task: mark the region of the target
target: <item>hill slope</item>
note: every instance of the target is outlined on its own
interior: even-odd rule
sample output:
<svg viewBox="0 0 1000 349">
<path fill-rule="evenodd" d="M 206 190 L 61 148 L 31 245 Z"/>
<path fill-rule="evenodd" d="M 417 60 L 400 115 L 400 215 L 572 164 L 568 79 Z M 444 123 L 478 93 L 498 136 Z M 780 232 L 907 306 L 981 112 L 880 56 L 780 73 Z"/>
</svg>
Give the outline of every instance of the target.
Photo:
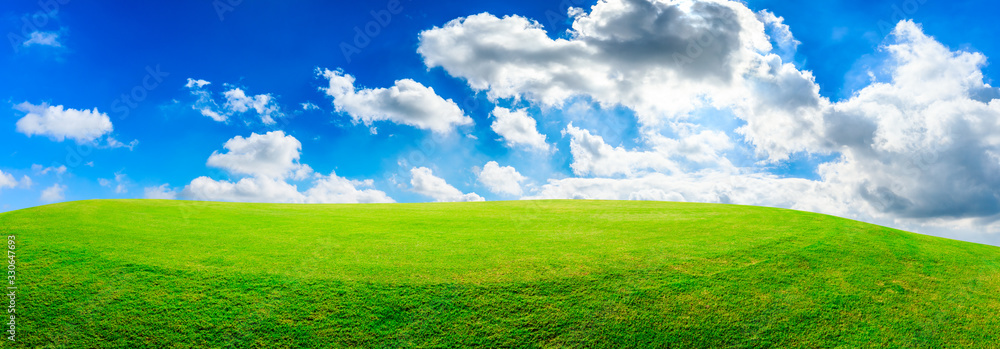
<svg viewBox="0 0 1000 349">
<path fill-rule="evenodd" d="M 918 235 L 824 215 L 760 207 L 649 202 L 567 201 L 364 205 L 292 205 L 126 200 L 69 202 L 0 214 L 0 234 L 17 236 L 18 346 L 25 347 L 447 347 L 480 345 L 494 347 L 730 347 L 987 346 L 1000 340 L 1000 248 Z"/>
</svg>

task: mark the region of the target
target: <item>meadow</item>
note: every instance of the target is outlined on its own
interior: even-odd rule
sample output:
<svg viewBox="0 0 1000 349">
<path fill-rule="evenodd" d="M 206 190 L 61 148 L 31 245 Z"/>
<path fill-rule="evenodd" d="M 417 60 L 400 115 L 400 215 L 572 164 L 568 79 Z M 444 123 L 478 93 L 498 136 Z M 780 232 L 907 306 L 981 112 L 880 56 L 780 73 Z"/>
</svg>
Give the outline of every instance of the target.
<svg viewBox="0 0 1000 349">
<path fill-rule="evenodd" d="M 0 235 L 17 237 L 17 341 L 3 347 L 52 348 L 356 347 L 360 348 L 483 347 L 575 348 L 828 347 L 990 347 L 1000 342 L 1000 248 L 927 236 L 820 214 L 762 207 L 659 202 L 565 201 L 344 205 L 252 204 L 150 200 L 92 200 L 49 205 L 0 214 Z"/>
</svg>

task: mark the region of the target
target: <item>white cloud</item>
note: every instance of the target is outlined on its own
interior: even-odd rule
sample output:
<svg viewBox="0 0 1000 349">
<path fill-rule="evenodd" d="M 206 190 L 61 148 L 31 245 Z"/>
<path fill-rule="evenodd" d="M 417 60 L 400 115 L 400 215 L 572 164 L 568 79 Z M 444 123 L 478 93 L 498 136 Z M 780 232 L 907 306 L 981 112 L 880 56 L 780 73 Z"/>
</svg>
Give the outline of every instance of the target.
<svg viewBox="0 0 1000 349">
<path fill-rule="evenodd" d="M 636 111 L 642 129 L 655 129 L 667 124 L 690 118 L 693 112 L 707 108 L 729 111 L 748 124 L 739 131 L 758 148 L 757 153 L 773 162 L 788 159 L 790 147 L 811 146 L 822 120 L 821 110 L 829 102 L 819 95 L 812 73 L 800 71 L 772 52 L 773 46 L 765 28 L 770 29 L 779 45 L 792 45 L 795 39 L 779 19 L 762 15 L 767 24 L 743 4 L 735 1 L 643 0 L 609 0 L 598 2 L 589 13 L 579 10 L 570 11 L 574 22 L 567 39 L 551 39 L 538 23 L 519 16 L 498 17 L 485 13 L 454 20 L 442 27 L 421 32 L 418 51 L 429 68 L 441 67 L 450 74 L 466 80 L 471 88 L 486 92 L 491 99 L 507 98 L 524 99 L 547 106 L 561 107 L 568 99 L 579 96 L 588 97 L 606 107 L 624 106 Z M 768 132 L 776 132 L 781 141 L 774 141 Z"/>
<path fill-rule="evenodd" d="M 778 48 L 781 58 L 786 61 L 791 61 L 794 57 L 797 47 L 802 43 L 795 39 L 788 25 L 784 23 L 784 18 L 777 16 L 771 12 L 766 10 L 762 10 L 757 13 L 758 19 L 765 24 L 766 29 L 771 39 Z"/>
<path fill-rule="evenodd" d="M 114 180 L 102 178 L 98 179 L 99 184 L 104 187 L 113 187 L 116 194 L 122 194 L 127 193 L 127 187 L 128 181 L 127 177 L 124 173 L 118 172 L 114 174 Z"/>
<path fill-rule="evenodd" d="M 464 114 L 462 110 L 450 99 L 446 100 L 435 93 L 434 89 L 409 79 L 397 80 L 394 86 L 388 88 L 356 89 L 354 77 L 339 71 L 326 70 L 318 73 L 329 81 L 329 87 L 321 89 L 332 98 L 336 111 L 348 113 L 356 122 L 363 122 L 367 127 L 378 121 L 389 121 L 399 124 L 403 124 L 444 134 L 451 131 L 457 126 L 474 124 L 472 119 Z"/>
<path fill-rule="evenodd" d="M 312 203 L 391 203 L 396 202 L 383 192 L 375 189 L 358 189 L 359 186 L 370 187 L 374 186 L 372 180 L 358 182 L 339 177 L 334 172 L 327 176 L 319 176 L 310 189 L 305 192 L 305 202 Z"/>
<path fill-rule="evenodd" d="M 591 134 L 589 131 L 574 127 L 571 122 L 563 132 L 571 136 L 570 149 L 573 159 L 571 167 L 576 175 L 583 176 L 591 175 L 600 176 L 611 176 L 620 175 L 631 176 L 651 171 L 668 172 L 679 172 L 680 168 L 678 164 L 670 159 L 669 154 L 656 151 L 630 151 L 622 147 L 613 147 L 607 144 L 601 136 Z"/>
<path fill-rule="evenodd" d="M 305 201 L 304 195 L 298 192 L 297 187 L 280 179 L 265 177 L 251 177 L 241 179 L 237 182 L 219 181 L 204 176 L 195 179 L 182 191 L 181 196 L 192 200 L 213 201 L 251 202 L 266 203 L 300 203 Z"/>
<path fill-rule="evenodd" d="M 219 109 L 218 105 L 212 97 L 210 92 L 204 88 L 212 83 L 205 80 L 188 78 L 185 87 L 189 89 L 192 95 L 199 97 L 192 106 L 192 109 L 199 111 L 204 116 L 206 116 L 217 122 L 226 122 L 228 119 L 228 115 L 224 115 L 214 110 Z"/>
<path fill-rule="evenodd" d="M 54 185 L 43 190 L 40 197 L 41 201 L 50 203 L 64 200 L 64 193 L 66 189 L 66 186 L 58 184 L 54 184 Z"/>
<path fill-rule="evenodd" d="M 465 194 L 449 184 L 443 179 L 434 175 L 431 169 L 424 167 L 416 167 L 411 169 L 411 184 L 414 192 L 434 199 L 439 202 L 461 202 L 484 201 L 486 200 L 475 193 L 471 193 Z"/>
<path fill-rule="evenodd" d="M 226 102 L 224 107 L 237 113 L 245 113 L 252 109 L 260 116 L 263 124 L 270 125 L 275 123 L 274 118 L 284 116 L 271 95 L 267 94 L 262 94 L 254 96 L 247 96 L 243 90 L 239 88 L 233 88 L 223 93 L 226 98 Z"/>
<path fill-rule="evenodd" d="M 228 115 L 224 115 L 217 112 L 207 107 L 199 109 L 199 112 L 204 116 L 206 116 L 218 122 L 226 122 L 228 119 Z"/>
<path fill-rule="evenodd" d="M 537 150 L 544 151 L 548 151 L 550 148 L 546 141 L 546 136 L 539 133 L 536 126 L 536 121 L 527 114 L 526 110 L 522 109 L 518 110 L 512 110 L 501 107 L 497 107 L 493 110 L 492 114 L 496 119 L 491 126 L 492 130 L 502 137 L 509 146 L 524 145 Z"/>
<path fill-rule="evenodd" d="M 5 173 L 0 169 L 0 189 L 7 188 L 15 188 L 18 184 L 17 180 L 9 173 Z"/>
<path fill-rule="evenodd" d="M 888 58 L 881 70 L 889 73 L 888 81 L 872 83 L 847 100 L 836 104 L 826 113 L 824 141 L 841 153 L 839 160 L 819 166 L 819 172 L 824 179 L 858 195 L 876 211 L 893 217 L 938 218 L 992 217 L 1000 214 L 1000 163 L 995 156 L 1000 150 L 1000 91 L 984 82 L 981 68 L 986 65 L 986 57 L 978 53 L 952 51 L 927 35 L 915 23 L 904 21 L 898 24 L 884 48 Z"/>
<path fill-rule="evenodd" d="M 27 47 L 35 45 L 55 47 L 63 47 L 59 41 L 59 34 L 54 32 L 44 32 L 36 31 L 31 33 L 30 34 L 28 40 L 24 41 L 21 46 Z"/>
<path fill-rule="evenodd" d="M 536 193 L 526 199 L 594 199 L 617 200 L 648 200 L 719 203 L 772 206 L 833 214 L 848 215 L 860 213 L 849 205 L 850 198 L 835 191 L 823 182 L 794 178 L 785 178 L 764 174 L 732 174 L 713 171 L 705 171 L 696 173 L 672 175 L 653 173 L 633 178 L 618 179 L 606 178 L 572 178 L 551 180 Z"/>
<path fill-rule="evenodd" d="M 110 136 L 106 138 L 107 148 L 127 148 L 131 151 L 139 144 L 139 140 L 134 140 L 126 144 L 121 142 L 114 138 Z"/>
<path fill-rule="evenodd" d="M 194 180 L 181 192 L 180 196 L 194 200 L 273 203 L 391 203 L 395 201 L 383 192 L 375 189 L 358 189 L 357 186 L 371 186 L 372 182 L 357 182 L 348 180 L 332 173 L 328 176 L 316 176 L 312 187 L 304 192 L 299 192 L 297 186 L 278 179 L 263 177 L 248 177 L 235 182 L 215 180 L 207 177 L 199 177 Z"/>
<path fill-rule="evenodd" d="M 208 117 L 217 122 L 227 122 L 231 117 L 252 112 L 259 116 L 262 123 L 266 125 L 272 125 L 276 123 L 275 119 L 285 116 L 274 96 L 270 94 L 261 94 L 250 96 L 241 88 L 225 85 L 226 90 L 221 93 L 225 101 L 221 105 L 212 97 L 212 93 L 206 87 L 212 83 L 205 80 L 188 78 L 185 87 L 189 89 L 191 94 L 198 98 L 192 105 L 192 109 L 196 110 L 204 116 Z"/>
<path fill-rule="evenodd" d="M 485 185 L 491 192 L 504 195 L 519 196 L 523 194 L 521 183 L 528 179 L 521 175 L 514 167 L 508 166 L 501 167 L 496 161 L 489 161 L 478 174 L 478 178 L 479 182 Z"/>
<path fill-rule="evenodd" d="M 68 170 L 65 165 L 45 167 L 39 164 L 33 164 L 31 168 L 35 172 L 41 175 L 45 175 L 51 172 L 53 172 L 59 175 L 65 174 Z"/>
<path fill-rule="evenodd" d="M 721 1 L 638 1 L 610 0 L 597 3 L 589 13 L 573 11 L 574 22 L 568 39 L 551 39 L 539 23 L 516 15 L 501 18 L 485 13 L 454 20 L 442 27 L 421 32 L 418 50 L 428 67 L 441 67 L 454 76 L 466 79 L 473 89 L 487 91 L 490 98 L 524 98 L 552 106 L 561 106 L 564 101 L 573 96 L 589 96 L 605 105 L 623 105 L 635 110 L 649 122 L 665 117 L 680 117 L 710 101 L 720 106 L 740 104 L 738 93 L 750 85 L 747 77 L 761 68 L 762 53 L 771 49 L 764 27 L 753 12 L 740 3 Z"/>
<path fill-rule="evenodd" d="M 148 187 L 144 188 L 144 197 L 147 199 L 152 199 L 173 200 L 177 199 L 177 192 L 171 189 L 168 184 L 164 184 L 154 187 Z"/>
<path fill-rule="evenodd" d="M 109 134 L 114 129 L 107 114 L 98 112 L 96 108 L 92 110 L 80 110 L 58 106 L 51 106 L 46 104 L 34 105 L 27 102 L 15 105 L 15 109 L 27 113 L 24 117 L 17 121 L 16 126 L 17 131 L 29 136 L 36 135 L 46 136 L 57 141 L 62 141 L 68 138 L 80 143 L 92 142 L 104 135 Z"/>
<path fill-rule="evenodd" d="M 754 146 L 755 153 L 774 163 L 787 159 L 797 148 L 822 146 L 823 110 L 830 103 L 822 97 L 811 73 L 800 71 L 773 52 L 775 43 L 785 56 L 792 55 L 797 43 L 783 19 L 768 12 L 755 13 L 736 1 L 652 0 L 609 0 L 599 2 L 588 11 L 571 9 L 572 29 L 564 39 L 552 39 L 537 22 L 516 15 L 499 18 L 487 13 L 456 19 L 441 27 L 421 32 L 418 51 L 429 68 L 440 67 L 450 74 L 466 80 L 472 89 L 485 91 L 491 99 L 509 98 L 524 99 L 546 106 L 560 107 L 569 99 L 583 95 L 606 107 L 623 106 L 636 111 L 640 132 L 639 144 L 652 149 L 646 150 L 610 146 L 600 137 L 571 125 L 563 132 L 570 135 L 574 174 L 582 175 L 634 177 L 652 172 L 680 173 L 686 169 L 718 166 L 729 172 L 732 165 L 723 153 L 735 146 L 723 130 L 706 129 L 688 121 L 697 110 L 716 109 L 742 119 L 746 125 L 736 131 Z M 678 138 L 664 137 L 660 131 L 671 128 Z"/>
<path fill-rule="evenodd" d="M 19 185 L 23 188 L 28 189 L 30 189 L 33 185 L 34 184 L 30 177 L 26 175 L 23 175 Z"/>
<path fill-rule="evenodd" d="M 195 88 L 202 88 L 212 83 L 209 83 L 211 82 L 205 80 L 188 78 L 187 82 L 185 85 L 185 87 L 190 89 Z"/>
<path fill-rule="evenodd" d="M 782 63 L 779 57 L 773 54 L 767 56 L 752 73 L 753 82 L 743 96 L 740 103 L 731 107 L 735 114 L 747 123 L 736 131 L 744 136 L 745 140 L 754 145 L 756 154 L 773 163 L 788 160 L 790 155 L 800 148 L 821 149 L 823 145 L 822 136 L 824 132 L 823 111 L 829 108 L 829 101 L 819 95 L 819 88 L 810 72 L 797 70 L 792 64 Z"/>
<path fill-rule="evenodd" d="M 253 132 L 250 137 L 237 136 L 226 142 L 223 146 L 227 151 L 226 153 L 213 152 L 207 162 L 208 166 L 224 169 L 233 174 L 240 174 L 283 179 L 290 176 L 298 179 L 302 179 L 311 173 L 311 169 L 306 165 L 299 164 L 301 144 L 296 138 L 290 135 L 285 135 L 283 131 L 272 131 L 262 135 Z"/>
<path fill-rule="evenodd" d="M 317 110 L 321 110 L 321 108 L 315 104 L 311 102 L 304 102 L 306 103 L 301 103 L 301 106 L 304 111 Z"/>
<path fill-rule="evenodd" d="M 147 197 L 153 195 L 172 198 L 177 196 L 194 200 L 283 203 L 389 203 L 395 201 L 382 191 L 370 188 L 375 184 L 372 180 L 354 181 L 340 177 L 333 173 L 327 176 L 315 174 L 309 166 L 299 163 L 301 144 L 296 138 L 281 131 L 273 131 L 263 135 L 254 133 L 249 137 L 236 136 L 225 143 L 226 153 L 214 152 L 209 158 L 207 165 L 224 169 L 234 175 L 248 175 L 236 181 L 218 180 L 203 176 L 195 179 L 176 195 L 165 186 L 146 188 Z M 298 181 L 311 180 L 313 186 L 304 192 L 300 192 L 297 185 L 289 183 L 289 179 Z"/>
</svg>

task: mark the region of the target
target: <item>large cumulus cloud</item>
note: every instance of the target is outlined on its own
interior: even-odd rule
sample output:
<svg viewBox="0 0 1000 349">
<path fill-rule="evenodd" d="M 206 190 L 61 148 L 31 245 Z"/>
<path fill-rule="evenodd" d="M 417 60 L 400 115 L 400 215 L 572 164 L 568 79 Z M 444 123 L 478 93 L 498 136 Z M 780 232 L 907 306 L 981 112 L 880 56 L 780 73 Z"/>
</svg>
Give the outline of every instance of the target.
<svg viewBox="0 0 1000 349">
<path fill-rule="evenodd" d="M 29 136 L 36 135 L 46 136 L 56 141 L 62 141 L 66 139 L 72 139 L 79 143 L 85 143 L 92 142 L 113 131 L 113 126 L 107 114 L 99 112 L 96 108 L 89 110 L 80 110 L 58 106 L 52 106 L 44 103 L 40 105 L 34 105 L 25 101 L 14 108 L 27 114 L 16 122 L 17 131 Z"/>
<path fill-rule="evenodd" d="M 857 92 L 852 98 L 832 106 L 825 115 L 826 132 L 823 141 L 843 155 L 838 161 L 820 166 L 824 180 L 838 183 L 854 191 L 879 212 L 905 217 L 990 217 L 1000 213 L 1000 137 L 1000 100 L 996 99 L 996 88 L 984 83 L 981 69 L 986 63 L 986 57 L 978 53 L 952 51 L 924 33 L 915 23 L 905 21 L 898 24 L 884 48 L 888 58 L 882 69 L 888 72 L 888 81 L 874 83 Z"/>
<path fill-rule="evenodd" d="M 569 9 L 573 29 L 561 36 L 546 32 L 538 22 L 516 15 L 501 17 L 486 13 L 460 18 L 421 33 L 418 51 L 429 68 L 440 68 L 498 103 L 506 99 L 557 109 L 573 98 L 586 98 L 606 107 L 625 107 L 635 112 L 640 132 L 634 149 L 607 144 L 599 134 L 567 123 L 562 135 L 569 139 L 570 167 L 576 178 L 555 178 L 526 196 L 530 198 L 654 199 L 755 204 L 804 209 L 913 226 L 928 224 L 942 226 L 962 222 L 983 228 L 1000 215 L 1000 91 L 986 83 L 981 71 L 987 60 L 982 54 L 948 49 L 911 21 L 900 22 L 877 54 L 884 61 L 872 75 L 882 77 L 844 100 L 832 101 L 822 95 L 813 75 L 789 62 L 798 43 L 783 19 L 768 11 L 753 12 L 740 2 L 720 0 L 602 0 L 588 10 Z M 830 160 L 816 165 L 814 179 L 788 178 L 769 174 L 771 168 L 784 165 L 793 157 Z M 730 161 L 736 148 L 745 149 L 756 161 L 737 166 Z M 710 116 L 735 118 L 735 122 L 705 122 L 706 110 Z M 734 125 L 731 129 L 718 129 L 718 125 Z"/>
<path fill-rule="evenodd" d="M 731 109 L 748 124 L 741 131 L 750 141 L 760 145 L 761 154 L 776 160 L 786 159 L 790 150 L 782 144 L 769 141 L 767 135 L 777 133 L 799 146 L 808 144 L 810 135 L 818 132 L 819 109 L 828 102 L 819 95 L 812 74 L 798 70 L 775 53 L 764 28 L 782 24 L 776 19 L 766 24 L 741 3 L 729 1 L 689 1 L 610 0 L 598 2 L 588 13 L 580 9 L 570 9 L 574 21 L 568 39 L 551 39 L 539 23 L 520 16 L 497 17 L 487 13 L 456 19 L 441 27 L 421 32 L 419 51 L 428 67 L 440 67 L 452 75 L 466 80 L 472 89 L 485 91 L 493 99 L 509 98 L 524 99 L 550 106 L 560 106 L 571 97 L 586 96 L 605 105 L 623 105 L 636 111 L 643 125 L 650 126 L 688 117 L 694 111 L 707 107 Z"/>
</svg>

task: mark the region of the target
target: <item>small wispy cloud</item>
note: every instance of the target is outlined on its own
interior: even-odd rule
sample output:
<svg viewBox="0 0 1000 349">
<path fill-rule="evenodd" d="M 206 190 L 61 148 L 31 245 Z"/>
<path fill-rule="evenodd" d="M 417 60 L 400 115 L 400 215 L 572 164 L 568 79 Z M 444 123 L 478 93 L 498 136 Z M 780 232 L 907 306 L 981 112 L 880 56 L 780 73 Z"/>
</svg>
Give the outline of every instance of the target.
<svg viewBox="0 0 1000 349">
<path fill-rule="evenodd" d="M 30 33 L 29 37 L 22 44 L 23 47 L 28 47 L 37 45 L 40 46 L 63 47 L 59 39 L 59 34 L 55 32 L 48 32 L 36 31 L 31 33 Z"/>
</svg>

